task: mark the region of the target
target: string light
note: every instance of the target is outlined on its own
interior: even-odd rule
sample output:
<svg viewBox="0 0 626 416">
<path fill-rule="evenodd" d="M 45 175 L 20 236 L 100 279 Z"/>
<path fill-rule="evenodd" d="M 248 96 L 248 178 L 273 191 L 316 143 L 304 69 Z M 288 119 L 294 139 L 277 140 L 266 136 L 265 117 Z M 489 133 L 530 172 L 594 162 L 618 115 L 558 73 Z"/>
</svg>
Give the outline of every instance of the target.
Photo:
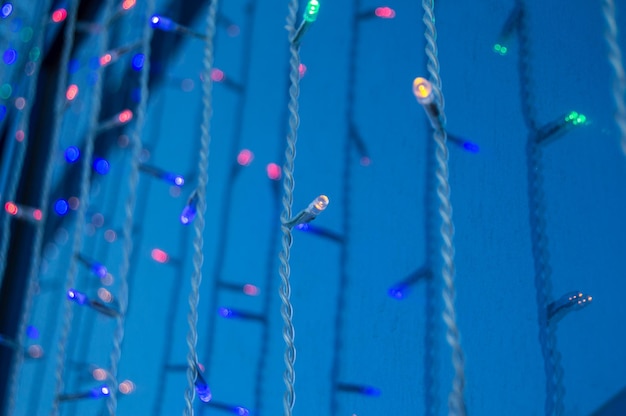
<svg viewBox="0 0 626 416">
<path fill-rule="evenodd" d="M 60 8 L 53 11 L 51 18 L 52 22 L 57 23 L 59 23 L 63 21 L 67 18 L 67 10 L 64 8 Z"/>
<path fill-rule="evenodd" d="M 59 216 L 63 216 L 67 214 L 69 210 L 69 205 L 67 200 L 63 199 L 59 199 L 55 202 L 54 206 L 54 210 Z"/>
<path fill-rule="evenodd" d="M 316 21 L 319 10 L 320 4 L 318 0 L 309 0 L 305 9 L 303 20 L 301 24 L 296 31 L 291 41 L 296 48 L 299 47 L 301 41 L 304 34 L 315 21 Z"/>
<path fill-rule="evenodd" d="M 474 153 L 479 153 L 480 149 L 479 145 L 470 141 L 464 139 L 455 135 L 448 133 L 447 137 L 450 142 L 460 147 L 469 152 Z"/>
<path fill-rule="evenodd" d="M 12 202 L 13 201 L 7 201 L 4 206 L 6 212 L 10 215 L 18 219 L 28 221 L 34 222 L 41 221 L 42 217 L 42 212 L 40 209 L 26 206 Z"/>
<path fill-rule="evenodd" d="M 276 181 L 280 180 L 281 176 L 281 168 L 275 163 L 269 163 L 266 168 L 267 175 L 269 179 Z"/>
<path fill-rule="evenodd" d="M 252 162 L 254 158 L 254 154 L 249 150 L 248 149 L 244 149 L 239 152 L 239 153 L 237 157 L 237 162 L 242 166 L 249 166 L 251 162 Z"/>
<path fill-rule="evenodd" d="M 493 51 L 503 56 L 507 54 L 509 49 L 509 45 L 510 39 L 517 29 L 518 24 L 521 14 L 521 9 L 517 4 L 511 12 L 508 17 L 503 26 L 498 39 L 498 42 L 494 44 Z"/>
<path fill-rule="evenodd" d="M 110 164 L 109 163 L 106 159 L 98 157 L 96 157 L 93 162 L 93 168 L 97 173 L 101 175 L 105 175 L 109 172 L 110 168 Z"/>
<path fill-rule="evenodd" d="M 377 7 L 374 12 L 375 15 L 380 18 L 385 19 L 392 19 L 396 16 L 395 10 L 389 7 Z"/>
<path fill-rule="evenodd" d="M 78 291 L 74 289 L 69 289 L 67 292 L 68 299 L 82 306 L 86 306 L 106 316 L 114 318 L 119 315 L 118 311 L 109 306 L 108 306 L 97 300 L 93 300 L 88 297 L 85 293 Z"/>
<path fill-rule="evenodd" d="M 428 268 L 424 267 L 415 271 L 398 283 L 394 284 L 388 291 L 389 296 L 395 299 L 399 300 L 403 299 L 408 295 L 410 287 L 421 280 L 426 279 L 432 277 L 432 271 Z"/>
<path fill-rule="evenodd" d="M 381 390 L 375 387 L 367 385 L 363 385 L 344 383 L 338 383 L 337 390 L 344 392 L 360 394 L 375 397 L 381 396 Z"/>
<path fill-rule="evenodd" d="M 211 400 L 212 394 L 208 384 L 203 377 L 198 364 L 196 362 L 196 378 L 194 383 L 196 391 L 200 400 L 207 403 Z"/>
<path fill-rule="evenodd" d="M 325 195 L 320 195 L 310 203 L 308 207 L 299 213 L 293 218 L 285 223 L 284 225 L 291 228 L 299 224 L 307 223 L 313 220 L 324 210 L 325 210 L 329 203 L 329 198 Z"/>
<path fill-rule="evenodd" d="M 16 62 L 18 55 L 17 51 L 15 49 L 9 48 L 4 52 L 3 57 L 4 64 L 11 65 Z"/>
<path fill-rule="evenodd" d="M 164 264 L 168 262 L 169 260 L 169 255 L 164 251 L 160 249 L 156 248 L 155 248 L 151 251 L 151 255 L 152 259 L 159 263 Z"/>
<path fill-rule="evenodd" d="M 80 154 L 80 150 L 75 146 L 70 146 L 65 150 L 64 154 L 65 158 L 68 163 L 74 163 L 79 160 Z"/>
<path fill-rule="evenodd" d="M 579 310 L 590 304 L 593 299 L 591 295 L 587 295 L 580 291 L 572 291 L 574 292 L 569 292 L 564 295 L 558 300 L 551 302 L 548 306 L 548 311 L 547 315 L 548 319 L 552 324 L 563 318 L 568 313 L 572 311 Z"/>
<path fill-rule="evenodd" d="M 88 258 L 80 254 L 76 254 L 76 259 L 81 263 L 90 269 L 91 272 L 97 277 L 103 279 L 107 274 L 107 268 L 102 264 L 94 260 Z"/>
<path fill-rule="evenodd" d="M 156 167 L 144 164 L 140 164 L 139 169 L 140 171 L 148 174 L 156 178 L 164 181 L 170 184 L 178 187 L 182 187 L 185 182 L 184 177 L 181 175 L 175 174 Z"/>
<path fill-rule="evenodd" d="M 127 395 L 132 393 L 135 389 L 135 384 L 130 380 L 124 380 L 123 382 L 119 384 L 118 389 L 122 394 Z"/>
<path fill-rule="evenodd" d="M 573 111 L 572 111 L 564 115 L 540 128 L 536 136 L 537 143 L 546 143 L 563 135 L 574 127 L 587 124 L 587 117 L 583 114 Z"/>
<path fill-rule="evenodd" d="M 11 3 L 5 3 L 0 9 L 0 18 L 2 18 L 4 19 L 10 16 L 13 10 L 13 7 Z"/>
<path fill-rule="evenodd" d="M 133 112 L 129 109 L 125 109 L 108 120 L 100 124 L 98 128 L 99 131 L 107 130 L 127 123 L 133 118 Z"/>
<path fill-rule="evenodd" d="M 85 392 L 79 393 L 62 394 L 58 396 L 58 401 L 73 401 L 83 399 L 98 399 L 110 396 L 110 388 L 106 385 L 102 385 Z"/>
<path fill-rule="evenodd" d="M 68 102 L 70 102 L 74 100 L 78 94 L 79 90 L 78 86 L 76 84 L 72 84 L 67 88 L 66 93 L 66 98 Z"/>
<path fill-rule="evenodd" d="M 121 57 L 126 54 L 141 46 L 141 42 L 139 41 L 128 45 L 122 46 L 118 48 L 108 51 L 103 55 L 99 59 L 99 63 L 101 67 L 103 67 L 115 62 Z"/>
<path fill-rule="evenodd" d="M 230 283 L 222 281 L 218 281 L 218 285 L 223 289 L 245 294 L 249 296 L 256 296 L 260 293 L 260 289 L 256 286 L 252 284 L 246 283 L 248 284 L 242 284 Z"/>
<path fill-rule="evenodd" d="M 131 63 L 132 68 L 136 71 L 140 71 L 143 67 L 145 62 L 145 55 L 142 53 L 138 53 L 133 56 Z"/>
<path fill-rule="evenodd" d="M 413 91 L 418 102 L 422 105 L 430 120 L 432 127 L 437 130 L 443 129 L 439 108 L 434 96 L 432 84 L 427 79 L 420 77 L 416 77 L 413 82 Z"/>
<path fill-rule="evenodd" d="M 218 310 L 218 314 L 222 317 L 228 319 L 238 319 L 256 321 L 261 322 L 265 322 L 266 320 L 264 316 L 259 314 L 253 313 L 225 307 L 219 307 Z"/>
<path fill-rule="evenodd" d="M 182 212 L 180 217 L 180 221 L 183 225 L 187 225 L 191 223 L 195 219 L 197 212 L 198 195 L 195 189 L 190 196 Z"/>
<path fill-rule="evenodd" d="M 174 32 L 179 33 L 184 35 L 188 35 L 202 40 L 206 40 L 206 36 L 200 33 L 196 32 L 191 29 L 181 25 L 166 17 L 161 15 L 156 14 L 151 17 L 150 22 L 153 28 L 168 32 Z"/>
<path fill-rule="evenodd" d="M 238 416 L 249 416 L 250 413 L 248 409 L 244 407 L 226 404 L 212 401 L 213 402 L 208 403 L 209 406 L 214 408 L 223 410 L 229 412 Z"/>
</svg>

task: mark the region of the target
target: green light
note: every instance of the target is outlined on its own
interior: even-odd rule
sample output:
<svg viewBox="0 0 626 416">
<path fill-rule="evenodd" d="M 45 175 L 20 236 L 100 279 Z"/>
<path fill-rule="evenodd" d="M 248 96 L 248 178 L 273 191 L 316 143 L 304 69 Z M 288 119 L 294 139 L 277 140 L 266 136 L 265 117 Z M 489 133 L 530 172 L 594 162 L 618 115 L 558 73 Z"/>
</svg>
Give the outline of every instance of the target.
<svg viewBox="0 0 626 416">
<path fill-rule="evenodd" d="M 6 83 L 0 87 L 0 98 L 4 99 L 8 99 L 12 94 L 12 88 L 10 84 Z"/>
<path fill-rule="evenodd" d="M 582 114 L 580 114 L 573 122 L 574 125 L 584 124 L 586 121 L 586 116 Z"/>
<path fill-rule="evenodd" d="M 33 29 L 29 27 L 25 27 L 20 31 L 21 40 L 25 43 L 29 42 L 32 39 L 33 35 Z"/>
<path fill-rule="evenodd" d="M 29 57 L 31 61 L 37 61 L 39 58 L 41 53 L 39 48 L 35 47 L 31 49 L 31 50 L 29 53 Z"/>
<path fill-rule="evenodd" d="M 565 122 L 570 122 L 574 125 L 578 125 L 583 124 L 585 123 L 587 119 L 586 116 L 575 111 L 571 111 L 565 118 Z"/>
<path fill-rule="evenodd" d="M 495 52 L 501 55 L 504 55 L 508 52 L 508 48 L 505 46 L 498 43 L 496 43 L 493 48 L 494 52 Z"/>
<path fill-rule="evenodd" d="M 303 17 L 307 22 L 313 22 L 316 20 L 320 5 L 318 0 L 309 0 L 308 4 L 307 2 L 306 10 Z"/>
<path fill-rule="evenodd" d="M 576 111 L 572 111 L 565 117 L 565 121 L 568 122 L 572 122 L 579 117 L 579 115 Z"/>
</svg>

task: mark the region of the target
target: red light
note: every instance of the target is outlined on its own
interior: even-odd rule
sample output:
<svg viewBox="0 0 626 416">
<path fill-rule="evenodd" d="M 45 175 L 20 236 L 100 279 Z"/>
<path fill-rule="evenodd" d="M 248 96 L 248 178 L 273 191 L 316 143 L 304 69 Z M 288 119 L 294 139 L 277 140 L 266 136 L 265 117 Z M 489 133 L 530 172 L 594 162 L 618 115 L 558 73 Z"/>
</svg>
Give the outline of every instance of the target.
<svg viewBox="0 0 626 416">
<path fill-rule="evenodd" d="M 269 163 L 266 168 L 268 177 L 272 180 L 279 180 L 281 177 L 281 169 L 278 165 L 274 163 Z"/>
<path fill-rule="evenodd" d="M 299 72 L 300 78 L 303 78 L 307 70 L 307 66 L 301 63 L 299 65 Z"/>
<path fill-rule="evenodd" d="M 124 0 L 122 4 L 122 8 L 125 10 L 129 10 L 131 8 L 136 4 L 136 0 Z"/>
<path fill-rule="evenodd" d="M 42 211 L 39 209 L 35 209 L 32 214 L 33 218 L 38 221 L 40 221 L 42 218 Z"/>
<path fill-rule="evenodd" d="M 237 157 L 237 161 L 240 165 L 244 166 L 248 166 L 252 161 L 254 157 L 254 155 L 251 151 L 247 149 L 242 149 L 239 153 Z"/>
<path fill-rule="evenodd" d="M 211 70 L 211 77 L 212 81 L 217 82 L 221 82 L 223 81 L 225 77 L 224 72 L 219 69 L 215 68 Z"/>
<path fill-rule="evenodd" d="M 112 57 L 111 54 L 107 53 L 100 58 L 100 65 L 103 66 L 107 65 L 108 64 L 112 61 Z"/>
<path fill-rule="evenodd" d="M 62 8 L 55 10 L 52 14 L 52 21 L 56 23 L 57 23 L 61 22 L 65 20 L 67 16 L 67 11 L 63 8 Z"/>
<path fill-rule="evenodd" d="M 18 207 L 15 203 L 11 202 L 7 202 L 5 205 L 5 211 L 11 215 L 16 215 L 18 212 Z"/>
<path fill-rule="evenodd" d="M 151 251 L 151 255 L 152 259 L 159 263 L 163 264 L 166 263 L 169 259 L 169 257 L 167 253 L 160 249 L 156 248 Z"/>
<path fill-rule="evenodd" d="M 126 123 L 132 119 L 133 118 L 133 114 L 131 110 L 127 109 L 123 111 L 118 115 L 118 119 L 120 123 Z"/>
<path fill-rule="evenodd" d="M 375 15 L 380 18 L 389 19 L 391 19 L 395 17 L 395 12 L 392 8 L 388 7 L 379 7 L 375 9 Z"/>
<path fill-rule="evenodd" d="M 243 293 L 249 296 L 257 296 L 259 293 L 259 289 L 257 286 L 250 284 L 245 284 L 243 287 Z"/>
<path fill-rule="evenodd" d="M 70 101 L 74 100 L 77 95 L 79 91 L 79 89 L 77 85 L 75 84 L 73 84 L 69 86 L 66 92 L 66 99 Z"/>
</svg>

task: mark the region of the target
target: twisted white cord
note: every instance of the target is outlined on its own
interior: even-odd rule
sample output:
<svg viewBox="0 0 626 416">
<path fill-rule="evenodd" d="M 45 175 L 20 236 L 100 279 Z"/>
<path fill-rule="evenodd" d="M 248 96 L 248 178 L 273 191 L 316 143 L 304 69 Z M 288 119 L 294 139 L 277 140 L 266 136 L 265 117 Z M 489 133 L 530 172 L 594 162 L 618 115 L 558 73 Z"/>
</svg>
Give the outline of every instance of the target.
<svg viewBox="0 0 626 416">
<path fill-rule="evenodd" d="M 29 268 L 29 276 L 24 304 L 17 335 L 17 345 L 24 345 L 24 337 L 29 320 L 35 292 L 39 284 L 39 275 L 41 260 L 42 242 L 45 229 L 49 205 L 48 201 L 54 164 L 53 160 L 57 150 L 65 106 L 65 87 L 67 83 L 68 64 L 74 42 L 75 26 L 79 0 L 72 0 L 68 7 L 68 14 L 64 34 L 64 39 L 59 66 L 59 75 L 57 81 L 57 94 L 55 98 L 54 121 L 50 144 L 50 151 L 45 162 L 42 189 L 38 205 L 42 213 L 42 218 L 36 225 L 36 230 L 33 242 L 31 260 Z M 9 402 L 7 414 L 13 414 L 17 398 L 20 371 L 23 360 L 23 349 L 18 348 L 15 352 L 10 384 Z M 43 38 L 43 30 L 39 37 Z M 35 79 L 32 84 L 37 84 Z"/>
<path fill-rule="evenodd" d="M 189 328 L 186 340 L 188 348 L 187 361 L 187 388 L 185 394 L 186 405 L 184 414 L 190 416 L 194 415 L 193 402 L 195 395 L 196 367 L 198 362 L 196 349 L 197 343 L 197 329 L 198 313 L 197 308 L 199 301 L 199 288 L 202 280 L 203 248 L 203 237 L 205 222 L 207 183 L 209 179 L 208 174 L 209 152 L 211 139 L 210 132 L 210 122 L 212 115 L 212 88 L 211 73 L 214 57 L 214 35 L 215 35 L 218 0 L 212 0 L 209 4 L 207 20 L 206 38 L 203 63 L 204 67 L 203 80 L 203 120 L 201 128 L 201 142 L 198 167 L 197 204 L 197 217 L 194 223 L 194 254 L 193 261 L 194 269 L 191 279 L 191 290 L 188 298 L 190 309 L 188 315 Z"/>
<path fill-rule="evenodd" d="M 96 71 L 96 82 L 93 88 L 91 110 L 89 116 L 89 122 L 81 168 L 80 197 L 80 203 L 76 215 L 72 252 L 68 268 L 64 294 L 74 286 L 78 270 L 77 255 L 81 250 L 85 216 L 89 203 L 91 165 L 95 140 L 98 128 L 98 122 L 102 101 L 103 75 L 103 68 L 99 67 Z M 65 350 L 71 328 L 73 317 L 73 305 L 66 299 L 64 310 L 61 332 L 58 342 L 57 351 L 55 377 L 56 381 L 54 398 L 50 415 L 55 416 L 59 413 L 59 397 L 64 391 Z M 97 52 L 97 56 L 101 56 L 107 50 L 109 39 L 108 33 L 105 29 L 100 35 Z M 103 21 L 107 21 L 111 13 L 115 0 L 107 0 L 104 7 Z"/>
<path fill-rule="evenodd" d="M 286 225 L 291 218 L 292 213 L 293 193 L 295 186 L 293 174 L 296 153 L 297 131 L 299 124 L 298 104 L 299 88 L 299 69 L 300 59 L 298 47 L 291 42 L 296 31 L 295 25 L 298 6 L 298 0 L 290 0 L 288 8 L 287 24 L 288 36 L 290 43 L 290 86 L 289 90 L 290 100 L 288 105 L 289 113 L 289 132 L 287 138 L 286 157 L 283 169 L 284 178 L 283 183 L 284 194 L 282 199 L 283 209 L 281 215 L 282 249 L 279 255 L 280 263 L 279 272 L 281 279 L 279 293 L 281 300 L 281 315 L 283 319 L 283 336 L 286 346 L 284 354 L 285 369 L 283 377 L 286 388 L 283 399 L 284 416 L 291 416 L 295 401 L 295 371 L 294 367 L 296 356 L 296 350 L 294 342 L 295 332 L 292 319 L 293 315 L 293 309 L 290 299 L 291 293 L 290 280 L 290 266 L 289 262 L 292 239 L 291 229 Z"/>
<path fill-rule="evenodd" d="M 464 355 L 460 340 L 460 332 L 456 323 L 455 296 L 456 291 L 454 282 L 455 272 L 454 256 L 455 252 L 454 241 L 454 225 L 452 219 L 452 206 L 450 200 L 450 193 L 448 163 L 447 133 L 445 127 L 444 97 L 441 88 L 441 80 L 439 70 L 438 53 L 436 40 L 437 36 L 435 22 L 433 0 L 423 0 L 424 15 L 423 20 L 426 27 L 425 33 L 426 45 L 425 51 L 428 58 L 427 68 L 432 81 L 434 94 L 438 103 L 440 113 L 441 127 L 436 129 L 433 136 L 436 144 L 436 163 L 437 193 L 439 201 L 439 213 L 442 221 L 440 232 L 442 240 L 441 253 L 443 263 L 441 272 L 444 284 L 442 294 L 444 302 L 443 319 L 447 328 L 446 339 L 452 350 L 452 363 L 455 372 L 451 390 L 448 397 L 449 409 L 449 414 L 464 416 L 466 412 L 464 396 L 465 379 L 464 368 Z"/>
<path fill-rule="evenodd" d="M 118 368 L 122 353 L 121 347 L 124 337 L 124 327 L 128 303 L 128 277 L 133 249 L 133 243 L 132 234 L 134 222 L 134 214 L 137 197 L 136 193 L 139 176 L 139 163 L 142 147 L 141 137 L 145 123 L 145 116 L 149 93 L 148 85 L 150 70 L 150 48 L 153 32 L 149 25 L 145 24 L 142 36 L 142 53 L 145 57 L 140 79 L 140 102 L 136 111 L 137 115 L 136 122 L 131 138 L 131 150 L 130 169 L 128 183 L 128 194 L 125 206 L 125 221 L 123 227 L 123 237 L 124 243 L 121 264 L 118 277 L 119 287 L 117 296 L 119 312 L 116 318 L 116 325 L 113 338 L 113 345 L 110 357 L 110 366 L 109 370 L 111 381 L 110 392 L 107 402 L 107 409 L 110 416 L 115 416 L 117 409 L 118 375 Z M 154 0 L 146 0 L 145 22 L 149 21 L 154 11 Z"/>
<path fill-rule="evenodd" d="M 616 107 L 615 120 L 619 130 L 622 151 L 626 154 L 626 105 L 625 101 L 626 89 L 626 75 L 622 62 L 623 58 L 620 47 L 618 43 L 618 31 L 616 21 L 615 5 L 613 0 L 603 0 L 602 7 L 603 15 L 606 25 L 604 35 L 609 49 L 607 56 L 609 62 L 614 72 L 614 76 L 612 92 Z"/>
</svg>

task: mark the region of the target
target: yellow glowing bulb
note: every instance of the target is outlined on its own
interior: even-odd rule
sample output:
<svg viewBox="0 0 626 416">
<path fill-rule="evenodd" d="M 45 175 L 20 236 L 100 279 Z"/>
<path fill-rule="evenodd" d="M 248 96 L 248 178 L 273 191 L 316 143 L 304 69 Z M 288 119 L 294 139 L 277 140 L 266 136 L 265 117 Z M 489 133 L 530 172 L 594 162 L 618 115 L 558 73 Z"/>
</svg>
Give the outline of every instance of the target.
<svg viewBox="0 0 626 416">
<path fill-rule="evenodd" d="M 323 211 L 328 205 L 329 201 L 329 198 L 325 195 L 319 195 L 315 200 L 313 204 L 314 208 L 315 208 L 319 211 Z"/>
<path fill-rule="evenodd" d="M 427 104 L 433 101 L 432 89 L 432 84 L 426 79 L 421 77 L 417 77 L 413 82 L 413 91 L 418 101 L 422 104 Z"/>
</svg>

